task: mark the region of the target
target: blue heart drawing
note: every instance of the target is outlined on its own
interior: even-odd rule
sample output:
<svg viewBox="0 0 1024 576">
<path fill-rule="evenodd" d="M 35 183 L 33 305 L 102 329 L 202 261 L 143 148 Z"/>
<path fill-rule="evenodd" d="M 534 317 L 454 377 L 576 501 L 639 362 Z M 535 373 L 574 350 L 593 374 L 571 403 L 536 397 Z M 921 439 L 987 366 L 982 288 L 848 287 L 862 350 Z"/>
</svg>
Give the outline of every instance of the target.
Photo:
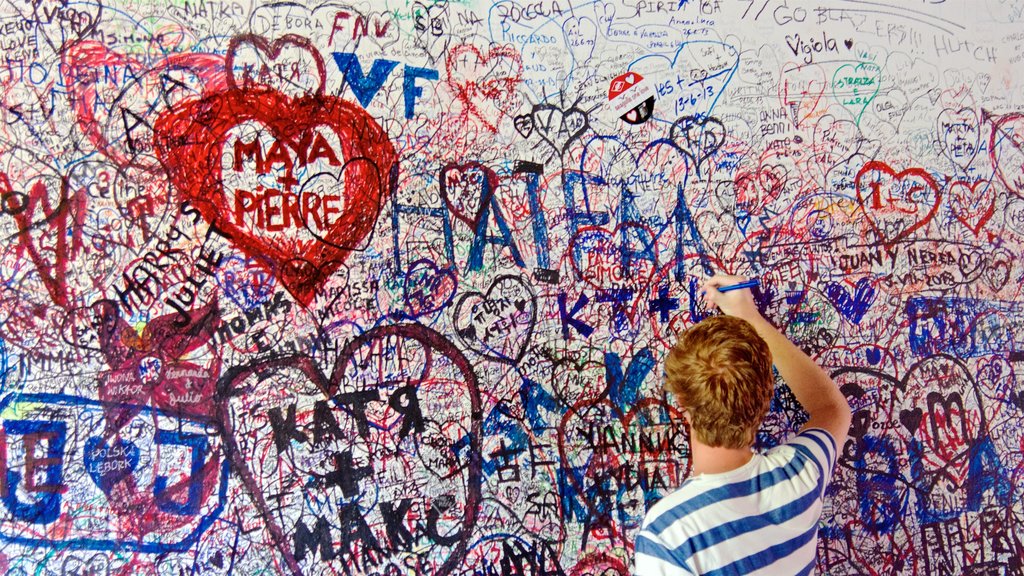
<svg viewBox="0 0 1024 576">
<path fill-rule="evenodd" d="M 751 220 L 751 216 L 747 213 L 745 211 L 741 211 L 735 215 L 736 223 L 741 232 L 741 234 L 746 235 L 748 226 Z"/>
<path fill-rule="evenodd" d="M 856 285 L 852 296 L 842 284 L 835 282 L 828 283 L 825 287 L 824 292 L 836 309 L 847 319 L 854 324 L 859 324 L 863 317 L 874 301 L 876 296 L 876 291 L 867 278 L 861 278 Z"/>
<path fill-rule="evenodd" d="M 94 482 L 105 494 L 109 494 L 113 487 L 120 481 L 133 473 L 139 461 L 139 449 L 134 443 L 119 439 L 108 445 L 101 437 L 90 437 L 85 444 L 84 457 L 84 463 L 86 470 Z"/>
<path fill-rule="evenodd" d="M 876 347 L 869 347 L 865 352 L 865 356 L 868 362 L 873 366 L 877 365 L 881 362 L 882 358 L 882 353 L 880 349 Z"/>
</svg>

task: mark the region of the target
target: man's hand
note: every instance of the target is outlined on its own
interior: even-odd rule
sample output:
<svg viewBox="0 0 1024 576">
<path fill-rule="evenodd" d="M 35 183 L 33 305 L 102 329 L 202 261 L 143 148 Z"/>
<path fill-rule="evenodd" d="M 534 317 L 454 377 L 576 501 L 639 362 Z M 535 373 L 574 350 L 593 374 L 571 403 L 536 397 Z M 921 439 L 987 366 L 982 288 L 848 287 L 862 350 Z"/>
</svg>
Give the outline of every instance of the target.
<svg viewBox="0 0 1024 576">
<path fill-rule="evenodd" d="M 755 303 L 750 289 L 741 289 L 722 293 L 717 288 L 736 284 L 746 281 L 746 277 L 719 274 L 705 280 L 701 287 L 702 299 L 706 306 L 720 309 L 724 313 L 751 322 L 762 317 Z"/>
</svg>

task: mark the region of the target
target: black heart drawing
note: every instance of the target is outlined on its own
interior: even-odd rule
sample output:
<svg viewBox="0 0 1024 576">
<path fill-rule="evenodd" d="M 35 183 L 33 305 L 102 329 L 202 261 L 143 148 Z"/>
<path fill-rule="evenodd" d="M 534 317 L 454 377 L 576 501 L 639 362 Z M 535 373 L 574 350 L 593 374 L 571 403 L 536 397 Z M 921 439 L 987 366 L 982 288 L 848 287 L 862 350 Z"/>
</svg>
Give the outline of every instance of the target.
<svg viewBox="0 0 1024 576">
<path fill-rule="evenodd" d="M 513 117 L 513 124 L 516 130 L 523 138 L 528 139 L 531 134 L 532 134 L 534 126 L 533 117 L 531 114 L 524 114 Z"/>
<path fill-rule="evenodd" d="M 693 116 L 686 116 L 677 120 L 671 127 L 669 136 L 696 165 L 698 174 L 700 173 L 700 166 L 721 148 L 725 139 L 725 128 L 721 121 L 713 117 Z"/>
<path fill-rule="evenodd" d="M 292 545 L 304 525 L 280 520 L 281 510 L 305 509 L 309 502 L 353 497 L 360 487 L 384 475 L 388 460 L 409 437 L 419 448 L 416 455 L 403 460 L 408 486 L 424 487 L 411 507 L 374 503 L 360 511 L 376 538 L 387 538 L 396 550 L 412 542 L 382 529 L 384 523 L 402 519 L 417 509 L 431 539 L 425 554 L 439 558 L 434 574 L 447 576 L 463 562 L 480 506 L 482 480 L 481 447 L 483 413 L 479 383 L 469 359 L 445 336 L 419 323 L 376 326 L 347 342 L 338 354 L 329 376 L 313 357 L 300 354 L 266 357 L 228 369 L 218 382 L 218 427 L 225 444 L 224 450 L 241 484 L 251 494 L 275 494 L 287 490 L 292 496 L 271 509 L 269 500 L 255 498 L 255 512 L 270 532 L 282 535 L 273 541 L 289 573 L 302 574 Z M 440 424 L 419 410 L 420 401 L 424 407 L 452 402 L 444 417 L 455 432 L 440 431 Z M 338 566 L 349 557 L 345 552 L 320 561 Z M 371 572 L 388 559 L 368 558 L 365 565 Z M 264 458 L 275 445 L 289 457 Z M 355 445 L 370 447 L 353 461 Z M 444 533 L 437 531 L 437 521 L 444 517 Z M 348 541 L 342 541 L 340 550 L 348 551 Z"/>
<path fill-rule="evenodd" d="M 916 434 L 919 428 L 923 416 L 923 412 L 921 408 L 915 408 L 911 410 L 901 410 L 899 414 L 899 420 L 911 434 Z"/>
<path fill-rule="evenodd" d="M 560 152 L 564 152 L 572 142 L 582 136 L 589 127 L 589 120 L 586 112 L 574 106 L 564 110 L 552 104 L 540 104 L 534 106 L 531 114 L 533 127 L 544 141 Z"/>
<path fill-rule="evenodd" d="M 512 364 L 521 360 L 529 344 L 536 318 L 536 298 L 529 286 L 517 276 L 505 275 L 496 278 L 484 295 L 478 292 L 462 294 L 455 304 L 453 322 L 457 335 L 467 347 L 484 357 L 495 361 Z"/>
<path fill-rule="evenodd" d="M 962 108 L 958 110 L 947 108 L 942 111 L 937 120 L 937 132 L 942 154 L 954 164 L 966 170 L 978 155 L 981 147 L 981 132 L 978 114 L 972 108 Z"/>
<path fill-rule="evenodd" d="M 846 39 L 848 40 L 844 40 L 844 45 L 845 45 L 847 49 L 852 49 L 853 44 L 853 40 L 851 39 Z"/>
</svg>

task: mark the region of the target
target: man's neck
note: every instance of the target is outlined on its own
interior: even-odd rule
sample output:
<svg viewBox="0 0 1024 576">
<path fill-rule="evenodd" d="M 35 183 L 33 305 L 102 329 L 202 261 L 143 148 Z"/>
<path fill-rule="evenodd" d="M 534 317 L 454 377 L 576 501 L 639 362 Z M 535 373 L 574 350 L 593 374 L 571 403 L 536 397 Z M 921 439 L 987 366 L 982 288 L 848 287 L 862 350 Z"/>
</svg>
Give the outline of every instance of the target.
<svg viewBox="0 0 1024 576">
<path fill-rule="evenodd" d="M 717 474 L 732 471 L 751 461 L 753 454 L 750 448 L 738 448 L 712 447 L 701 442 L 691 435 L 692 475 L 705 474 Z"/>
</svg>

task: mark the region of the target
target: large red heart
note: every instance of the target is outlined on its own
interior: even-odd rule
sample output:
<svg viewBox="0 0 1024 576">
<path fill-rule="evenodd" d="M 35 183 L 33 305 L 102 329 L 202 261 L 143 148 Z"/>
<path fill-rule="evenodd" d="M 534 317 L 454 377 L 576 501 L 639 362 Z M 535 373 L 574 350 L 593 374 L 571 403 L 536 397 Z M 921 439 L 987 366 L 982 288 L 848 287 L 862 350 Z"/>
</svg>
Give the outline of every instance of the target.
<svg viewBox="0 0 1024 576">
<path fill-rule="evenodd" d="M 261 263 L 283 283 L 296 300 L 306 305 L 314 298 L 316 288 L 337 269 L 373 229 L 392 180 L 397 156 L 383 129 L 362 108 L 339 98 L 319 93 L 293 97 L 262 85 L 234 89 L 184 104 L 159 117 L 154 125 L 157 154 L 167 167 L 173 185 L 196 206 L 205 219 L 229 235 L 235 246 Z"/>
<path fill-rule="evenodd" d="M 915 231 L 928 223 L 938 211 L 941 201 L 940 187 L 931 175 L 922 168 L 910 168 L 898 173 L 882 161 L 872 161 L 865 164 L 858 173 L 855 180 L 858 202 L 865 212 L 867 221 L 884 243 L 893 244 L 908 237 Z"/>
</svg>

